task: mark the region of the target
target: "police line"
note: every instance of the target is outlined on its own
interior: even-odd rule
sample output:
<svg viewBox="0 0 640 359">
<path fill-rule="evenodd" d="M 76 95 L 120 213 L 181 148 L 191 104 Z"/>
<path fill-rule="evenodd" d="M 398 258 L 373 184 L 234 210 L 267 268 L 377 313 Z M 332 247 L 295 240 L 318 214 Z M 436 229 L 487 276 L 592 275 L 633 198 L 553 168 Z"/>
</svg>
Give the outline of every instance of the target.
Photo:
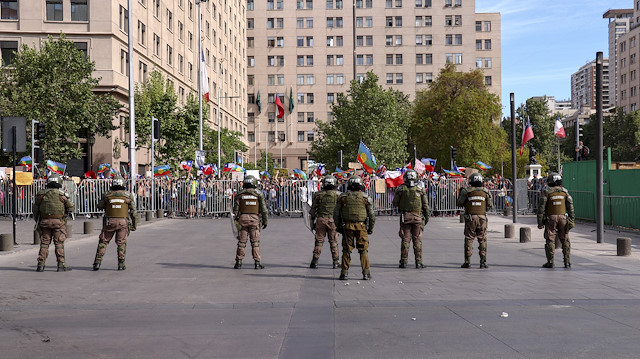
<svg viewBox="0 0 640 359">
<path fill-rule="evenodd" d="M 155 186 L 153 194 L 150 178 L 137 181 L 134 195 L 137 199 L 137 209 L 141 212 L 162 209 L 174 216 L 218 216 L 228 214 L 232 207 L 232 196 L 241 189 L 241 182 L 226 180 L 207 181 L 203 183 L 189 180 L 170 180 L 164 178 L 153 180 Z M 300 180 L 288 179 L 276 184 L 259 184 L 267 203 L 271 215 L 302 215 L 302 202 L 309 201 L 311 194 L 321 188 L 317 180 Z M 111 179 L 88 179 L 76 184 L 68 179 L 63 182 L 63 189 L 69 194 L 71 202 L 75 204 L 75 215 L 97 215 L 103 212 L 97 209 L 97 204 L 104 193 L 110 190 Z M 464 179 L 441 179 L 436 181 L 430 181 L 425 184 L 429 205 L 434 215 L 455 215 L 461 210 L 455 203 L 460 189 L 468 184 Z M 395 210 L 392 205 L 393 189 L 387 188 L 384 181 L 370 181 L 366 191 L 372 200 L 377 214 L 394 214 Z M 17 213 L 22 216 L 29 216 L 32 212 L 33 198 L 37 192 L 45 188 L 46 180 L 34 180 L 33 184 L 28 186 L 18 186 L 17 197 Z M 503 182 L 489 188 L 494 200 L 492 213 L 503 213 L 509 202 L 506 198 L 512 196 L 511 184 L 507 179 Z M 530 191 L 518 196 L 518 210 L 522 213 L 535 213 L 540 191 Z M 4 182 L 0 187 L 0 215 L 12 214 L 12 201 L 13 189 L 10 182 Z M 345 184 L 341 184 L 338 189 L 344 191 Z"/>
</svg>

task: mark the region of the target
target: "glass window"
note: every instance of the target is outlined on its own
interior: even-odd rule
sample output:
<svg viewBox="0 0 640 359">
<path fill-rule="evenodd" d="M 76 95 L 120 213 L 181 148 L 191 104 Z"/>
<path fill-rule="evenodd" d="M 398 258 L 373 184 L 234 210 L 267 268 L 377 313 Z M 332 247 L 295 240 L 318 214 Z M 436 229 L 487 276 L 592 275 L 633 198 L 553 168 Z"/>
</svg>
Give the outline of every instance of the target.
<svg viewBox="0 0 640 359">
<path fill-rule="evenodd" d="M 433 55 L 431 54 L 425 54 L 425 64 L 432 64 L 433 62 Z"/>
<path fill-rule="evenodd" d="M 303 112 L 299 112 L 297 113 L 298 115 L 298 121 L 296 122 L 303 123 L 305 120 L 305 113 Z"/>
<path fill-rule="evenodd" d="M 314 122 L 314 117 L 315 119 L 314 113 L 315 112 L 307 112 L 307 122 Z M 314 140 L 313 139 L 313 132 L 311 132 L 311 137 L 310 141 Z"/>
<path fill-rule="evenodd" d="M 2 58 L 2 66 L 11 66 L 12 62 L 15 57 L 15 54 L 18 50 L 18 41 L 0 41 L 0 50 Z"/>
<path fill-rule="evenodd" d="M 128 34 L 128 14 L 127 9 L 120 5 L 119 10 L 119 29 Z"/>
<path fill-rule="evenodd" d="M 62 0 L 46 0 L 46 17 L 47 21 L 63 21 L 63 7 Z"/>
<path fill-rule="evenodd" d="M 429 83 L 433 82 L 433 74 L 431 73 L 425 73 L 425 82 L 427 83 Z"/>
<path fill-rule="evenodd" d="M 373 65 L 373 56 L 372 54 L 368 54 L 367 56 L 366 54 L 366 65 Z"/>
<path fill-rule="evenodd" d="M 416 35 L 416 45 L 421 46 L 419 45 L 423 45 L 423 36 L 421 35 Z"/>
<path fill-rule="evenodd" d="M 297 85 L 303 85 L 304 83 L 304 75 L 298 74 L 297 77 Z"/>
<path fill-rule="evenodd" d="M 0 19 L 13 20 L 18 19 L 18 0 L 4 0 L 0 2 Z"/>
<path fill-rule="evenodd" d="M 307 140 L 310 142 L 314 141 L 314 133 L 313 131 L 309 131 L 308 133 L 307 131 Z M 307 121 L 310 122 L 314 122 L 312 121 Z M 312 119 L 313 121 L 313 118 Z"/>
<path fill-rule="evenodd" d="M 485 41 L 484 39 L 484 44 L 485 46 L 484 45 L 485 50 L 490 50 L 491 48 L 491 39 L 487 39 Z"/>
<path fill-rule="evenodd" d="M 418 65 L 422 65 L 423 63 L 423 55 L 421 54 L 416 54 L 416 64 Z"/>
<path fill-rule="evenodd" d="M 402 84 L 403 82 L 403 74 L 401 73 L 397 73 L 396 76 L 396 83 L 398 84 Z"/>
<path fill-rule="evenodd" d="M 71 21 L 88 21 L 87 0 L 71 0 Z"/>
<path fill-rule="evenodd" d="M 391 73 L 387 73 L 386 76 L 386 83 L 389 84 L 393 84 L 393 74 Z"/>
<path fill-rule="evenodd" d="M 416 83 L 422 83 L 423 81 L 423 74 L 421 73 L 416 73 Z"/>
<path fill-rule="evenodd" d="M 315 78 L 313 74 L 308 74 L 307 77 L 307 84 L 309 85 L 313 85 L 315 82 Z"/>
<path fill-rule="evenodd" d="M 304 140 L 304 131 L 298 131 L 298 140 L 299 142 L 303 142 Z"/>
<path fill-rule="evenodd" d="M 336 55 L 336 65 L 338 66 L 342 66 L 343 64 L 343 55 Z"/>
</svg>

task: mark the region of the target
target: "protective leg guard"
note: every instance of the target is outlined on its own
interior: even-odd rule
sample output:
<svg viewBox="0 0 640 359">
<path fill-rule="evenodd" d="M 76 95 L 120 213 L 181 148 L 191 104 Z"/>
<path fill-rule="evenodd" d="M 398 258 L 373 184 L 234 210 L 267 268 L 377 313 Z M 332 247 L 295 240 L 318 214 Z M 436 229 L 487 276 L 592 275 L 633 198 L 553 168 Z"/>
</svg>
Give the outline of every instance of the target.
<svg viewBox="0 0 640 359">
<path fill-rule="evenodd" d="M 242 265 L 242 260 L 239 260 L 239 259 L 235 261 L 234 269 L 241 269 Z"/>
<path fill-rule="evenodd" d="M 262 265 L 260 261 L 255 261 L 254 266 L 255 269 L 263 269 L 265 268 L 264 265 Z"/>
<path fill-rule="evenodd" d="M 316 269 L 318 268 L 318 258 L 312 258 L 312 260 L 310 264 L 309 268 Z"/>
</svg>

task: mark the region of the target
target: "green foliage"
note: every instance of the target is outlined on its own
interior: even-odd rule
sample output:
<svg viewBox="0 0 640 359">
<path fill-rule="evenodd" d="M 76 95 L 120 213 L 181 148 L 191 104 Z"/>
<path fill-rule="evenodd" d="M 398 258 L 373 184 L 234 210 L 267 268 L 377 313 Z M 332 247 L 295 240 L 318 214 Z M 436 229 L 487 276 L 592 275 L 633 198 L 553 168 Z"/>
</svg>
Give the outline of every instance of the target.
<svg viewBox="0 0 640 359">
<path fill-rule="evenodd" d="M 136 147 L 138 148 L 150 146 L 151 132 L 151 116 L 160 119 L 162 128 L 161 133 L 163 137 L 170 136 L 177 132 L 181 133 L 193 124 L 188 123 L 176 124 L 172 117 L 177 117 L 177 97 L 171 84 L 166 82 L 162 74 L 157 71 L 153 71 L 145 82 L 136 86 L 135 91 L 135 117 Z M 196 135 L 198 132 L 198 105 L 196 101 Z M 187 113 L 183 120 L 190 120 Z"/>
<path fill-rule="evenodd" d="M 534 147 L 537 152 L 538 162 L 543 166 L 542 170 L 544 174 L 548 170 L 559 171 L 558 167 L 557 136 L 553 133 L 555 122 L 557 115 L 550 115 L 548 109 L 545 99 L 528 99 L 524 108 L 517 109 L 521 119 L 529 118 L 534 132 L 534 138 L 527 143 L 528 148 Z M 522 120 L 519 130 L 521 139 L 524 126 L 525 120 Z"/>
<path fill-rule="evenodd" d="M 221 167 L 223 167 L 225 163 L 235 162 L 234 155 L 236 150 L 243 152 L 247 152 L 248 148 L 242 141 L 242 134 L 237 131 L 232 131 L 226 128 L 222 128 L 220 135 L 221 160 L 220 161 Z M 218 163 L 218 154 L 217 150 L 218 146 L 218 132 L 210 128 L 206 128 L 203 132 L 203 148 L 206 152 L 206 162 L 216 164 Z"/>
<path fill-rule="evenodd" d="M 57 40 L 50 37 L 42 43 L 40 50 L 23 45 L 16 55 L 9 70 L 0 72 L 0 106 L 3 110 L 3 115 L 22 116 L 45 123 L 46 131 L 45 139 L 40 142 L 43 152 L 44 158 L 66 163 L 69 159 L 80 158 L 82 151 L 78 139 L 90 136 L 110 136 L 110 131 L 114 130 L 113 117 L 120 109 L 118 101 L 110 94 L 97 94 L 93 91 L 99 83 L 100 79 L 91 77 L 95 67 L 95 63 L 86 58 L 82 52 L 76 48 L 73 42 L 66 39 L 62 33 Z"/>
<path fill-rule="evenodd" d="M 423 90 L 416 93 L 410 131 L 411 142 L 416 145 L 418 158 L 425 157 L 437 159 L 437 168 L 450 168 L 450 146 L 458 148 L 456 161 L 458 165 L 470 167 L 477 161 L 481 161 L 493 167 L 491 174 L 499 171 L 501 159 L 506 160 L 507 149 L 506 142 L 506 132 L 496 124 L 501 112 L 500 98 L 490 92 L 484 82 L 484 74 L 478 70 L 465 73 L 456 71 L 455 65 L 449 64 L 441 70 L 437 79 L 430 85 L 428 90 Z"/>
<path fill-rule="evenodd" d="M 603 118 L 603 144 L 604 148 L 611 147 L 612 151 L 612 161 L 634 161 L 640 153 L 640 116 L 640 112 L 636 111 L 629 114 L 624 114 L 621 108 L 618 108 L 615 115 L 609 116 Z M 596 142 L 597 120 L 595 114 L 591 116 L 589 123 L 583 126 L 583 142 L 590 148 L 591 152 L 590 159 L 596 159 Z"/>
<path fill-rule="evenodd" d="M 260 151 L 260 157 L 258 157 L 258 162 L 256 167 L 255 161 L 251 161 L 245 162 L 244 168 L 248 170 L 256 169 L 261 171 L 265 171 L 265 151 Z M 274 169 L 275 161 L 272 154 L 268 152 L 267 157 L 267 170 L 272 177 L 275 173 Z"/>
<path fill-rule="evenodd" d="M 408 158 L 406 133 L 409 125 L 410 103 L 407 96 L 398 91 L 391 89 L 385 90 L 377 84 L 378 77 L 373 73 L 369 71 L 362 82 L 352 81 L 346 96 L 338 93 L 337 103 L 331 105 L 334 118 L 331 122 L 317 122 L 318 130 L 318 135 L 309 152 L 310 156 L 319 162 L 325 163 L 327 168 L 335 168 L 337 164 L 336 157 L 337 150 L 343 150 L 344 167 L 349 162 L 356 162 L 360 140 L 367 145 L 375 156 L 379 165 L 384 163 L 389 167 L 403 166 Z"/>
</svg>

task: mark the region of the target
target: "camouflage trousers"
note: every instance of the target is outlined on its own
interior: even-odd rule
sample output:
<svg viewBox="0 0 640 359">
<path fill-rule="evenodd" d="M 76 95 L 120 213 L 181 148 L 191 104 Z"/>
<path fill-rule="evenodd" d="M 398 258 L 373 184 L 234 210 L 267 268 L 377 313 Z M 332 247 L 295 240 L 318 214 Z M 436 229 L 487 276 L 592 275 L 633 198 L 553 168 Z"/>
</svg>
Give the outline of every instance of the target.
<svg viewBox="0 0 640 359">
<path fill-rule="evenodd" d="M 238 229 L 236 260 L 242 260 L 245 256 L 245 249 L 248 240 L 250 240 L 252 251 L 252 256 L 255 261 L 261 261 L 260 252 L 260 220 L 258 215 L 254 214 L 241 214 L 238 218 L 238 222 L 240 226 L 239 231 Z"/>
<path fill-rule="evenodd" d="M 474 238 L 477 237 L 478 241 L 478 249 L 481 262 L 486 262 L 487 238 L 486 239 L 487 221 L 486 215 L 470 215 L 470 221 L 469 219 L 469 215 L 465 215 L 465 227 L 464 231 L 465 241 L 464 245 L 465 253 L 465 263 L 468 263 L 472 255 Z"/>
<path fill-rule="evenodd" d="M 338 235 L 335 224 L 333 218 L 318 217 L 316 220 L 315 229 L 315 246 L 313 252 L 313 258 L 318 259 L 321 254 L 325 236 L 326 235 L 330 245 L 330 250 L 334 261 L 338 260 L 339 256 L 338 247 Z"/>
<path fill-rule="evenodd" d="M 117 246 L 117 254 L 119 262 L 124 262 L 125 260 L 128 232 L 128 223 L 127 218 L 106 218 L 104 221 L 102 230 L 99 236 L 99 241 L 94 262 L 95 263 L 101 263 L 104 255 L 105 255 L 107 246 L 115 234 L 115 242 Z"/>
<path fill-rule="evenodd" d="M 361 222 L 346 222 L 344 229 L 345 230 L 342 241 L 342 262 L 341 264 L 342 272 L 345 273 L 349 270 L 351 263 L 351 253 L 354 248 L 357 249 L 360 255 L 361 266 L 364 274 L 369 274 L 369 264 L 368 251 L 369 241 L 365 224 Z"/>
<path fill-rule="evenodd" d="M 422 234 L 422 217 L 418 215 L 409 212 L 405 212 L 401 218 L 399 234 L 401 240 L 401 261 L 407 262 L 408 258 L 410 244 L 413 240 L 413 249 L 416 262 L 422 262 L 422 242 L 421 238 Z"/>
<path fill-rule="evenodd" d="M 564 259 L 568 261 L 570 257 L 570 250 L 571 246 L 567 229 L 566 231 L 567 221 L 566 215 L 550 215 L 545 222 L 545 226 L 544 237 L 546 241 L 545 247 L 545 251 L 548 262 L 553 262 L 555 250 L 556 235 L 561 242 Z"/>
<path fill-rule="evenodd" d="M 50 219 L 41 219 L 38 226 L 38 230 L 40 234 L 40 240 L 41 242 L 38 257 L 38 263 L 45 263 L 49 253 L 49 247 L 53 239 L 55 247 L 55 252 L 58 263 L 65 263 L 64 242 L 66 238 L 66 222 L 62 219 L 56 219 L 52 218 Z"/>
</svg>

